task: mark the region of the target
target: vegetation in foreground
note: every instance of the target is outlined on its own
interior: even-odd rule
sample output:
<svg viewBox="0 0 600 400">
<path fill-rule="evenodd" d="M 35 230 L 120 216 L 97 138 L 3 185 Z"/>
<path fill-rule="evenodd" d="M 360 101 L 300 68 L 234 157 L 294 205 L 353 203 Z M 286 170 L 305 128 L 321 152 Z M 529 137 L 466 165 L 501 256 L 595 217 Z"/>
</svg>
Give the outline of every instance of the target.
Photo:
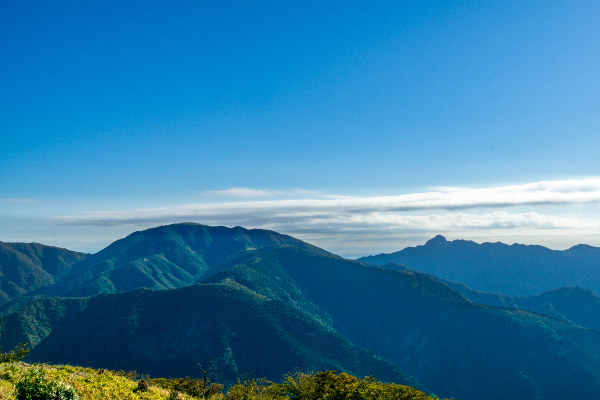
<svg viewBox="0 0 600 400">
<path fill-rule="evenodd" d="M 139 399 L 156 400 L 162 399 L 171 400 L 201 399 L 220 400 L 397 400 L 432 400 L 437 399 L 408 386 L 391 383 L 383 383 L 369 377 L 360 380 L 348 374 L 329 371 L 314 373 L 296 373 L 285 378 L 282 383 L 276 384 L 263 379 L 239 381 L 224 393 L 222 385 L 206 383 L 202 380 L 187 378 L 172 379 L 140 377 L 134 372 L 112 371 L 71 366 L 67 365 L 55 366 L 43 364 L 28 364 L 18 361 L 0 363 L 0 399 L 33 400 L 96 400 L 100 399 L 129 400 Z"/>
</svg>

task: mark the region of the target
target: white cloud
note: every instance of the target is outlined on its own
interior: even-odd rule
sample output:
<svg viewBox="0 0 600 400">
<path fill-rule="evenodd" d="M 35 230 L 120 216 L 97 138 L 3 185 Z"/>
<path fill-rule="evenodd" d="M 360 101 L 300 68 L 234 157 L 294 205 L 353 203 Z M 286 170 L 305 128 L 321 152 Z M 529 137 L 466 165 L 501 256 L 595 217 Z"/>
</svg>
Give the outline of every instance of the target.
<svg viewBox="0 0 600 400">
<path fill-rule="evenodd" d="M 362 197 L 336 197 L 227 202 L 203 204 L 193 204 L 171 207 L 118 211 L 87 212 L 82 214 L 54 218 L 53 222 L 66 225 L 122 226 L 133 225 L 138 227 L 186 221 L 191 221 L 211 225 L 239 226 L 270 229 L 298 236 L 306 240 L 326 240 L 330 243 L 334 243 L 387 240 L 403 235 L 428 236 L 439 233 L 460 236 L 492 236 L 489 232 L 511 232 L 515 235 L 526 234 L 531 236 L 552 234 L 557 235 L 596 235 L 600 233 L 600 219 L 582 216 L 542 214 L 536 211 L 510 213 L 506 208 L 545 205 L 596 203 L 600 201 L 600 178 L 562 181 L 547 181 L 528 184 L 486 188 L 439 187 L 427 192 L 390 196 Z M 224 192 L 259 195 L 253 192 L 274 192 L 237 188 Z"/>
<path fill-rule="evenodd" d="M 386 218 L 392 218 L 400 213 L 410 211 L 438 210 L 453 211 L 482 208 L 503 208 L 515 206 L 555 205 L 593 203 L 600 202 L 600 177 L 576 180 L 560 181 L 545 181 L 528 184 L 488 188 L 440 187 L 428 192 L 391 196 L 359 197 L 339 196 L 322 199 L 292 199 L 194 204 L 170 207 L 108 212 L 90 212 L 74 216 L 59 217 L 54 220 L 64 224 L 84 224 L 97 225 L 124 224 L 153 221 L 158 222 L 184 218 L 221 219 L 245 221 L 250 220 L 268 222 L 273 221 L 302 219 L 305 223 L 310 224 L 320 220 L 341 219 L 349 221 L 362 218 L 371 219 L 378 213 L 387 214 Z M 225 193 L 238 196 L 255 196 L 272 195 L 280 192 L 242 188 L 235 188 L 215 193 Z"/>
<path fill-rule="evenodd" d="M 361 197 L 338 197 L 315 199 L 292 199 L 194 204 L 170 207 L 121 211 L 88 212 L 83 214 L 53 218 L 54 223 L 69 225 L 87 225 L 106 226 L 159 224 L 186 221 L 194 221 L 210 225 L 237 225 L 273 229 L 288 233 L 300 233 L 321 235 L 346 233 L 365 234 L 369 233 L 400 232 L 451 232 L 481 230 L 570 230 L 580 232 L 600 232 L 600 220 L 575 216 L 543 215 L 536 212 L 510 213 L 500 209 L 512 206 L 527 206 L 548 204 L 596 203 L 600 200 L 600 178 L 564 181 L 548 181 L 492 188 L 439 187 L 429 192 L 408 194 L 395 196 Z M 224 191 L 247 196 L 269 191 L 259 191 L 252 189 L 237 188 Z M 497 208 L 491 212 L 479 213 L 475 212 L 467 213 L 463 210 L 478 208 Z M 418 211 L 425 214 L 414 215 Z"/>
</svg>

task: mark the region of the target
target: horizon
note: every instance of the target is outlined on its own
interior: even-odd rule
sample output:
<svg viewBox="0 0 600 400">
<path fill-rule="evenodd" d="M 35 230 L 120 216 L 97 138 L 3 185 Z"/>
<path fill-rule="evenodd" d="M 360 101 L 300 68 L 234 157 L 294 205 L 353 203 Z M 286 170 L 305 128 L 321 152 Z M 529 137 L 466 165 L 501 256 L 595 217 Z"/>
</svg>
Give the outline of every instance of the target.
<svg viewBox="0 0 600 400">
<path fill-rule="evenodd" d="M 504 4 L 437 1 L 431 3 L 382 1 L 376 4 L 324 2 L 201 3 L 185 1 L 149 3 L 47 4 L 30 1 L 0 3 L 0 192 L 0 242 L 34 242 L 92 253 L 133 231 L 184 220 L 206 224 L 270 229 L 290 235 L 346 257 L 393 252 L 422 243 L 440 233 L 449 239 L 542 245 L 559 251 L 581 243 L 600 247 L 600 171 L 596 156 L 600 145 L 600 41 L 600 27 L 594 17 L 600 13 L 600 4 L 594 1 Z"/>
<path fill-rule="evenodd" d="M 388 254 L 401 251 L 407 248 L 422 246 L 426 245 L 430 241 L 440 237 L 448 242 L 461 241 L 473 242 L 479 245 L 484 244 L 503 244 L 509 246 L 517 245 L 534 246 L 541 246 L 554 251 L 564 251 L 580 245 L 591 246 L 585 243 L 579 243 L 564 249 L 555 249 L 535 243 L 524 244 L 526 243 L 506 243 L 499 241 L 484 241 L 478 242 L 473 240 L 461 238 L 449 238 L 442 234 L 438 234 L 433 237 L 427 238 L 422 242 L 413 245 L 395 249 L 388 252 L 376 253 L 339 254 L 330 249 L 324 248 L 322 249 L 351 260 L 367 256 L 371 256 L 384 254 Z M 114 240 L 117 241 L 134 233 L 165 226 L 184 224 L 195 224 L 209 226 L 211 226 L 194 222 L 184 221 L 175 223 L 154 226 L 141 230 L 135 230 L 126 235 Z M 89 254 L 94 254 L 104 249 L 114 242 L 112 242 L 107 245 L 94 251 L 86 251 L 69 248 L 65 248 L 63 249 L 77 251 Z M 9 243 L 31 243 L 60 248 L 64 248 L 59 246 L 54 246 L 43 243 L 35 242 L 9 242 L 0 240 L 0 242 Z M 256 229 L 261 230 L 261 228 L 251 228 L 249 229 L 242 226 L 217 226 L 220 227 L 225 227 L 230 229 L 237 228 L 252 230 Z M 276 233 L 285 234 L 285 233 L 269 230 Z M 315 243 L 306 242 L 313 245 Z"/>
</svg>

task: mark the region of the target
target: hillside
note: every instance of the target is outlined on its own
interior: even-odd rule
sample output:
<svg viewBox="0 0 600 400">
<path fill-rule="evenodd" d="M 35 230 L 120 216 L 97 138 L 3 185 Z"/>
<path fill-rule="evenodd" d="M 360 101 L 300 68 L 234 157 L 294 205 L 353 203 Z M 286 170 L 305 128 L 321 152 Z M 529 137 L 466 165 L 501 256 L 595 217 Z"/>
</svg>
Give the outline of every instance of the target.
<svg viewBox="0 0 600 400">
<path fill-rule="evenodd" d="M 323 250 L 294 238 L 271 231 L 256 229 L 213 227 L 190 223 L 184 223 L 163 226 L 133 233 L 125 238 L 118 240 L 99 252 L 88 257 L 77 265 L 57 284 L 47 287 L 40 293 L 46 296 L 89 296 L 101 293 L 114 293 L 143 287 L 153 289 L 167 289 L 183 287 L 196 282 L 229 257 L 246 250 L 279 245 L 290 245 L 310 250 L 320 254 L 331 254 Z"/>
<path fill-rule="evenodd" d="M 381 265 L 388 263 L 397 263 L 414 270 L 432 274 L 454 282 L 458 282 L 481 292 L 501 293 L 513 296 L 530 296 L 561 287 L 570 286 L 578 286 L 600 294 L 600 248 L 584 245 L 579 245 L 563 251 L 552 250 L 541 246 L 495 243 L 478 244 L 471 241 L 461 240 L 447 241 L 443 236 L 439 235 L 420 246 L 410 247 L 394 253 L 363 257 L 357 260 L 367 263 Z"/>
<path fill-rule="evenodd" d="M 55 247 L 34 243 L 8 243 L 0 242 L 0 306 L 7 304 L 11 301 L 41 288 L 55 283 L 68 273 L 73 265 L 86 258 L 86 254 Z"/>
<path fill-rule="evenodd" d="M 474 303 L 511 308 L 539 313 L 584 327 L 600 331 L 600 297 L 592 292 L 578 287 L 565 287 L 552 290 L 533 296 L 511 296 L 495 293 L 486 293 L 473 290 L 464 285 L 444 280 L 440 280 L 462 294 Z"/>
<path fill-rule="evenodd" d="M 201 284 L 168 291 L 137 290 L 124 293 L 83 298 L 51 298 L 36 300 L 17 312 L 0 318 L 0 343 L 3 348 L 12 348 L 18 343 L 29 342 L 33 347 L 28 360 L 34 362 L 67 363 L 101 368 L 133 370 L 153 376 L 199 376 L 198 362 L 206 369 L 213 380 L 222 383 L 233 383 L 242 373 L 278 381 L 287 373 L 299 369 L 308 371 L 321 370 L 345 371 L 359 376 L 372 375 L 386 381 L 416 384 L 390 363 L 377 357 L 369 351 L 356 347 L 331 329 L 302 312 L 280 301 L 270 299 L 234 282 L 230 281 L 217 284 Z"/>
<path fill-rule="evenodd" d="M 600 375 L 596 368 L 600 366 L 600 333 L 588 330 L 551 318 L 526 312 L 474 304 L 445 284 L 419 273 L 395 271 L 372 267 L 353 261 L 321 256 L 290 247 L 258 250 L 230 262 L 235 265 L 207 279 L 211 282 L 233 279 L 260 293 L 276 292 L 279 298 L 285 298 L 283 287 L 274 290 L 272 285 L 263 286 L 265 271 L 272 271 L 275 281 L 291 280 L 294 284 L 289 297 L 300 308 L 299 294 L 328 314 L 335 329 L 354 343 L 390 360 L 439 395 L 464 399 L 545 399 L 584 398 L 600 388 Z"/>
<path fill-rule="evenodd" d="M 474 303 L 502 307 L 507 307 L 537 313 L 555 318 L 587 328 L 600 331 L 600 296 L 588 290 L 578 287 L 564 287 L 555 289 L 533 296 L 511 296 L 499 293 L 490 293 L 474 290 L 463 284 L 455 282 L 430 274 L 424 274 L 449 286 Z M 388 263 L 380 266 L 392 270 L 417 272 L 395 263 Z"/>
</svg>

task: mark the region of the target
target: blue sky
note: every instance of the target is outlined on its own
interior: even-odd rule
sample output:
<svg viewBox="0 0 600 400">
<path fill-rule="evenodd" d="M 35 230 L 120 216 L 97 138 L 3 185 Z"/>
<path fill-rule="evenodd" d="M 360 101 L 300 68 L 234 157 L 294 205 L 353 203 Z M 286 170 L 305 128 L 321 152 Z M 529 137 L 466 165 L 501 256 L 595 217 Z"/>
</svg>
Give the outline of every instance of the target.
<svg viewBox="0 0 600 400">
<path fill-rule="evenodd" d="M 278 2 L 57 2 L 1 2 L 0 8 L 0 241 L 34 241 L 92 252 L 133 231 L 164 223 L 186 221 L 276 229 L 348 256 L 389 251 L 416 244 L 440 232 L 450 238 L 543 244 L 560 249 L 582 242 L 600 246 L 599 168 L 600 130 L 600 3 L 594 1 L 444 2 Z M 404 207 L 408 196 L 429 202 L 427 192 L 444 199 L 432 207 Z M 507 196 L 509 203 L 457 199 L 457 192 L 469 198 Z M 364 206 L 382 199 L 385 207 Z M 340 203 L 341 198 L 354 198 L 352 204 Z"/>
</svg>

